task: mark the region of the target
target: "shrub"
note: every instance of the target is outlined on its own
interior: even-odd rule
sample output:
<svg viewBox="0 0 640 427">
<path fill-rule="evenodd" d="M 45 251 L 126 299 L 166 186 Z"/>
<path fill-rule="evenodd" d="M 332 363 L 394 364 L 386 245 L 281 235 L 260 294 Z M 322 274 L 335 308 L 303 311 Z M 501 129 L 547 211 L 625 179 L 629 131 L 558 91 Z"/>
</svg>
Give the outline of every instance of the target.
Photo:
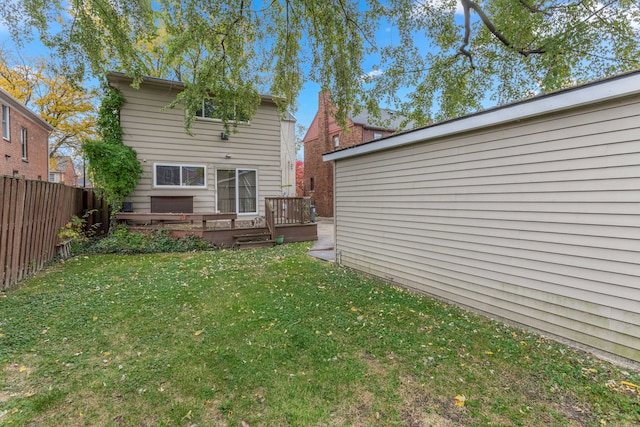
<svg viewBox="0 0 640 427">
<path fill-rule="evenodd" d="M 170 231 L 166 229 L 162 229 L 145 233 L 139 233 L 131 232 L 124 226 L 118 227 L 107 237 L 89 242 L 80 250 L 84 253 L 99 254 L 117 253 L 126 254 L 141 254 L 175 252 L 184 252 L 206 250 L 210 250 L 214 248 L 210 243 L 203 240 L 197 236 L 188 236 L 180 238 L 174 238 L 170 236 Z"/>
</svg>

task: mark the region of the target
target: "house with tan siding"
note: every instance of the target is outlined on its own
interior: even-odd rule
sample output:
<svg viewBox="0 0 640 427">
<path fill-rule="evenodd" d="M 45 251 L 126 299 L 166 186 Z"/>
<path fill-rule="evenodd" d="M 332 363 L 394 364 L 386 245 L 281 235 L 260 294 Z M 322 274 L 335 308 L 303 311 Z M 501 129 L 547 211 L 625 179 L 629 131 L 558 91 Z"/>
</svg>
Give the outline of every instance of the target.
<svg viewBox="0 0 640 427">
<path fill-rule="evenodd" d="M 190 129 L 192 136 L 184 130 L 184 111 L 180 108 L 166 108 L 183 88 L 183 83 L 155 78 L 145 78 L 137 90 L 131 86 L 131 80 L 122 74 L 112 73 L 108 75 L 109 84 L 121 91 L 126 100 L 120 114 L 124 144 L 134 149 L 143 168 L 143 174 L 139 185 L 126 201 L 135 212 L 191 212 L 195 213 L 236 212 L 239 219 L 244 217 L 249 219 L 264 215 L 264 197 L 282 197 L 284 188 L 296 181 L 287 172 L 294 167 L 288 164 L 295 156 L 293 126 L 289 126 L 294 116 L 286 116 L 284 125 L 272 96 L 263 95 L 256 114 L 249 122 L 237 124 L 237 132 L 226 133 L 221 120 L 207 114 L 213 109 L 204 103 Z"/>
<path fill-rule="evenodd" d="M 640 72 L 634 72 L 541 96 L 327 154 L 323 160 L 335 162 L 335 192 L 336 262 L 384 278 L 388 281 L 563 340 L 613 358 L 640 363 Z"/>
</svg>

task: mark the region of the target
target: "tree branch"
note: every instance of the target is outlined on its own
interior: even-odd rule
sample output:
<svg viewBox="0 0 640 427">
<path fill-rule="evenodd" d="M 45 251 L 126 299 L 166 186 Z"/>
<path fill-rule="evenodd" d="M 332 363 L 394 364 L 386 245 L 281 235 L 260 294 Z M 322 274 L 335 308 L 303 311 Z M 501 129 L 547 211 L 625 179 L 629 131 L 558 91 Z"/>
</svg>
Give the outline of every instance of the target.
<svg viewBox="0 0 640 427">
<path fill-rule="evenodd" d="M 547 51 L 542 47 L 534 49 L 524 49 L 517 47 L 497 29 L 491 20 L 477 3 L 471 0 L 460 0 L 464 11 L 465 31 L 463 44 L 458 49 L 459 53 L 470 58 L 472 68 L 473 64 L 471 54 L 467 49 L 471 30 L 470 15 L 471 8 L 478 16 L 486 28 L 505 46 L 526 57 L 535 54 L 543 54 Z M 532 7 L 525 5 L 529 10 L 533 12 Z M 524 4 L 523 0 L 520 1 Z"/>
<path fill-rule="evenodd" d="M 470 19 L 470 10 L 468 5 L 465 5 L 465 0 L 462 1 L 464 15 L 464 19 L 465 31 L 464 36 L 463 43 L 458 49 L 458 54 L 455 56 L 462 55 L 466 56 L 469 60 L 471 68 L 475 69 L 473 58 L 471 54 L 467 49 L 469 42 L 470 34 L 471 30 Z"/>
<path fill-rule="evenodd" d="M 550 17 L 552 16 L 552 13 L 546 10 L 542 9 L 530 4 L 525 0 L 519 0 L 522 6 L 523 6 L 527 9 L 532 13 L 538 13 L 543 14 Z"/>
</svg>

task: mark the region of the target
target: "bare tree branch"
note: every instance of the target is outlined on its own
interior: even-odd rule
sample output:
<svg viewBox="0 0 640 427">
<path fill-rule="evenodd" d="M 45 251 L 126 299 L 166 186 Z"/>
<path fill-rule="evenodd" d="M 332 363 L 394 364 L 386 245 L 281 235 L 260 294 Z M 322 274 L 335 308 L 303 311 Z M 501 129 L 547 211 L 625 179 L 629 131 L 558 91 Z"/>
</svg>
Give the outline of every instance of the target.
<svg viewBox="0 0 640 427">
<path fill-rule="evenodd" d="M 458 51 L 458 55 L 462 54 L 469 59 L 471 68 L 476 69 L 473 62 L 473 58 L 471 54 L 467 49 L 469 42 L 470 35 L 471 31 L 470 18 L 470 10 L 468 6 L 465 6 L 465 0 L 462 1 L 464 11 L 464 15 L 465 31 L 464 35 L 463 44 L 459 47 Z"/>
<path fill-rule="evenodd" d="M 534 49 L 524 49 L 517 47 L 497 29 L 491 20 L 477 3 L 471 0 L 460 0 L 464 10 L 465 30 L 464 40 L 463 43 L 458 50 L 460 54 L 467 56 L 470 60 L 473 68 L 473 63 L 471 60 L 471 54 L 467 49 L 471 30 L 470 17 L 470 10 L 472 9 L 478 16 L 486 28 L 505 46 L 513 50 L 523 56 L 527 56 L 535 54 L 543 54 L 547 51 L 542 47 Z M 531 7 L 526 7 L 531 11 Z"/>
</svg>

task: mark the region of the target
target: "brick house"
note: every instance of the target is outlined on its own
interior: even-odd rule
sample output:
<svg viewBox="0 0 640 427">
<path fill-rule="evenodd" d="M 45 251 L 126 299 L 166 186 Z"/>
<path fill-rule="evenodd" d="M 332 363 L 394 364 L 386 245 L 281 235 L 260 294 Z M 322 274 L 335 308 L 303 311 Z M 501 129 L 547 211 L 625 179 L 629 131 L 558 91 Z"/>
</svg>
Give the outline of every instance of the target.
<svg viewBox="0 0 640 427">
<path fill-rule="evenodd" d="M 48 158 L 48 141 L 49 133 L 53 131 L 53 127 L 0 87 L 1 120 L 0 157 L 0 175 L 17 176 L 27 179 L 36 180 L 47 180 L 49 167 Z"/>
<path fill-rule="evenodd" d="M 391 135 L 398 129 L 400 124 L 406 118 L 389 110 L 381 109 L 380 114 L 383 122 L 388 123 L 388 128 L 373 124 L 373 118 L 366 109 L 356 116 L 348 116 L 346 130 L 341 128 L 336 122 L 332 114 L 335 108 L 331 103 L 327 92 L 320 92 L 318 96 L 318 110 L 303 140 L 304 148 L 304 195 L 310 197 L 315 205 L 318 216 L 333 217 L 333 162 L 323 162 L 322 155 L 327 153 Z"/>
<path fill-rule="evenodd" d="M 56 155 L 51 159 L 49 177 L 49 182 L 61 183 L 70 186 L 78 187 L 78 178 L 71 157 L 67 156 Z"/>
</svg>

